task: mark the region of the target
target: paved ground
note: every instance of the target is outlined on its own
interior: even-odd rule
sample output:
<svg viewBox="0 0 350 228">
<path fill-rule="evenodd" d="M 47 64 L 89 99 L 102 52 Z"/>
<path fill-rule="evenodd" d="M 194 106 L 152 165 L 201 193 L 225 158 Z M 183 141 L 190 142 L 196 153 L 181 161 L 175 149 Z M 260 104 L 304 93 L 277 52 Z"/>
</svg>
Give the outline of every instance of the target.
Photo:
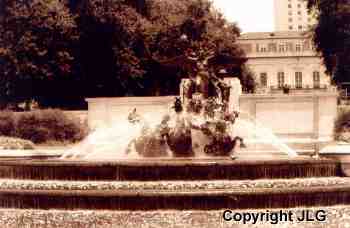
<svg viewBox="0 0 350 228">
<path fill-rule="evenodd" d="M 91 211 L 66 211 L 10 210 L 4 209 L 0 210 L 0 226 L 4 228 L 35 227 L 56 228 L 60 227 L 71 228 L 124 228 L 128 227 L 135 228 L 184 228 L 188 227 L 195 228 L 218 228 L 245 227 L 249 228 L 254 227 L 276 227 L 280 228 L 284 227 L 341 228 L 350 228 L 350 206 L 339 206 L 333 207 L 308 209 L 312 214 L 319 210 L 324 210 L 326 214 L 326 222 L 282 222 L 275 225 L 270 222 L 259 222 L 255 225 L 249 224 L 244 224 L 241 222 L 224 222 L 223 215 L 224 210 L 218 211 L 150 211 L 152 212 L 128 211 L 123 212 L 101 211 L 97 212 Z M 261 210 L 259 211 L 234 211 L 242 213 L 253 212 L 263 212 L 267 213 L 276 212 L 280 210 L 271 211 Z M 300 216 L 303 209 L 291 209 L 293 215 Z M 286 208 L 282 211 L 288 211 Z"/>
</svg>

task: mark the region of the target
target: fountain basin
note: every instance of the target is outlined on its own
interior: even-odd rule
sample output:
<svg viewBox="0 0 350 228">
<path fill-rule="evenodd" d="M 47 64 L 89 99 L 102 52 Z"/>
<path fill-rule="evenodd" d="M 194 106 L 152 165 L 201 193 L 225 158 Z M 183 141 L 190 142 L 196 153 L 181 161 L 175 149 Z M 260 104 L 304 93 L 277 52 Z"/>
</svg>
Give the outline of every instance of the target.
<svg viewBox="0 0 350 228">
<path fill-rule="evenodd" d="M 74 209 L 113 210 L 162 210 L 166 209 L 187 210 L 214 210 L 228 208 L 234 209 L 263 208 L 285 208 L 315 206 L 330 206 L 350 203 L 350 185 L 346 186 L 318 187 L 311 187 L 302 189 L 298 188 L 270 189 L 258 189 L 246 190 L 242 189 L 230 190 L 216 190 L 166 191 L 155 190 L 153 191 L 85 191 L 63 190 L 57 191 L 37 190 L 33 191 L 21 190 L 17 191 L 13 190 L 0 190 L 0 208 L 37 209 L 61 209 L 70 210 Z"/>
<path fill-rule="evenodd" d="M 31 209 L 92 210 L 144 211 L 157 210 L 215 210 L 227 208 L 235 209 L 260 208 L 283 208 L 317 206 L 330 206 L 342 204 L 350 204 L 350 179 L 338 177 L 341 175 L 339 162 L 325 159 L 315 160 L 303 158 L 271 160 L 232 160 L 225 157 L 203 158 L 193 159 L 183 158 L 135 160 L 107 161 L 49 160 L 16 160 L 6 159 L 0 160 L 0 208 Z"/>
<path fill-rule="evenodd" d="M 187 159 L 189 158 L 153 159 L 141 160 L 143 159 L 112 161 L 114 162 L 104 161 L 53 160 L 18 160 L 6 159 L 0 160 L 0 178 L 11 179 L 54 180 L 117 180 L 121 181 L 126 180 L 133 181 L 184 180 L 233 180 L 256 179 L 281 178 L 322 177 L 338 176 L 342 175 L 339 162 L 332 160 L 315 160 L 303 158 L 272 160 L 232 160 L 226 157 L 220 158 Z"/>
<path fill-rule="evenodd" d="M 342 173 L 346 176 L 350 176 L 350 144 L 346 143 L 337 143 L 339 144 L 331 145 L 327 146 L 324 148 L 319 152 L 320 156 L 326 158 L 336 160 L 340 162 Z"/>
</svg>

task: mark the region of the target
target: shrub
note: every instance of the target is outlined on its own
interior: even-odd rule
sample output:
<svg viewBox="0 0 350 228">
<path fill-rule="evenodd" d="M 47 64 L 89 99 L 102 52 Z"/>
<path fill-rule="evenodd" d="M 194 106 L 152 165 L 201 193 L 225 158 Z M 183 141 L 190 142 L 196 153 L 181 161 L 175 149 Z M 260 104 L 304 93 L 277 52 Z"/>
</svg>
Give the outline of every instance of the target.
<svg viewBox="0 0 350 228">
<path fill-rule="evenodd" d="M 25 150 L 34 149 L 35 147 L 32 141 L 15 138 L 7 137 L 0 137 L 0 149 L 4 149 L 19 150 Z"/>
<path fill-rule="evenodd" d="M 15 117 L 13 112 L 5 111 L 4 112 L 0 112 L 0 135 L 3 136 L 13 136 L 15 132 L 15 125 L 16 125 L 15 121 Z"/>
<path fill-rule="evenodd" d="M 336 140 L 340 140 L 344 138 L 341 136 L 345 133 L 349 133 L 350 131 L 350 111 L 346 110 L 348 111 L 340 111 L 335 121 L 334 130 L 334 135 Z"/>
<path fill-rule="evenodd" d="M 49 141 L 64 141 L 75 142 L 80 140 L 84 138 L 86 134 L 86 128 L 78 119 L 72 118 L 68 116 L 63 112 L 59 110 L 49 109 L 22 113 L 19 115 L 17 123 L 16 136 L 20 138 L 32 140 L 35 143 L 43 143 Z"/>
</svg>

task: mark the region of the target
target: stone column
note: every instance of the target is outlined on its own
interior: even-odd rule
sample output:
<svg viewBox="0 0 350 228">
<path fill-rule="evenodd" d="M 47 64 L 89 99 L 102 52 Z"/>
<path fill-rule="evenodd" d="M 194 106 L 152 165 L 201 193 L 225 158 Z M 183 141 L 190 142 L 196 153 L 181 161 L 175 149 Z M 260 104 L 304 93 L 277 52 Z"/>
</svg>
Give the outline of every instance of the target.
<svg viewBox="0 0 350 228">
<path fill-rule="evenodd" d="M 239 103 L 240 97 L 242 94 L 242 87 L 239 79 L 237 78 L 225 78 L 225 82 L 231 87 L 230 90 L 229 106 L 228 108 L 230 112 L 236 111 L 238 112 L 240 111 L 240 107 Z"/>
</svg>

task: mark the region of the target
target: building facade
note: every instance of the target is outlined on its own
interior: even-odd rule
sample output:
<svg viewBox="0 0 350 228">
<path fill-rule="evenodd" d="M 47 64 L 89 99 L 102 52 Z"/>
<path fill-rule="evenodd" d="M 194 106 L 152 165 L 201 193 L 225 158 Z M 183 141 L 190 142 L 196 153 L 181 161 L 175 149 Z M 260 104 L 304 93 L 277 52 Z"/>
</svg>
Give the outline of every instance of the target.
<svg viewBox="0 0 350 228">
<path fill-rule="evenodd" d="M 299 90 L 317 89 L 321 90 L 330 88 L 330 77 L 325 74 L 325 68 L 320 57 L 316 52 L 311 39 L 303 32 L 291 31 L 290 32 L 256 33 L 250 33 L 242 34 L 238 41 L 239 45 L 244 49 L 248 58 L 247 64 L 255 74 L 258 86 L 258 88 L 264 88 L 273 91 L 281 90 L 287 86 L 293 90 Z"/>
<path fill-rule="evenodd" d="M 307 8 L 307 4 L 305 0 L 274 0 L 274 9 L 275 27 L 275 31 L 303 31 L 308 30 L 311 26 L 315 24 L 316 21 L 314 17 L 308 12 Z"/>
</svg>

